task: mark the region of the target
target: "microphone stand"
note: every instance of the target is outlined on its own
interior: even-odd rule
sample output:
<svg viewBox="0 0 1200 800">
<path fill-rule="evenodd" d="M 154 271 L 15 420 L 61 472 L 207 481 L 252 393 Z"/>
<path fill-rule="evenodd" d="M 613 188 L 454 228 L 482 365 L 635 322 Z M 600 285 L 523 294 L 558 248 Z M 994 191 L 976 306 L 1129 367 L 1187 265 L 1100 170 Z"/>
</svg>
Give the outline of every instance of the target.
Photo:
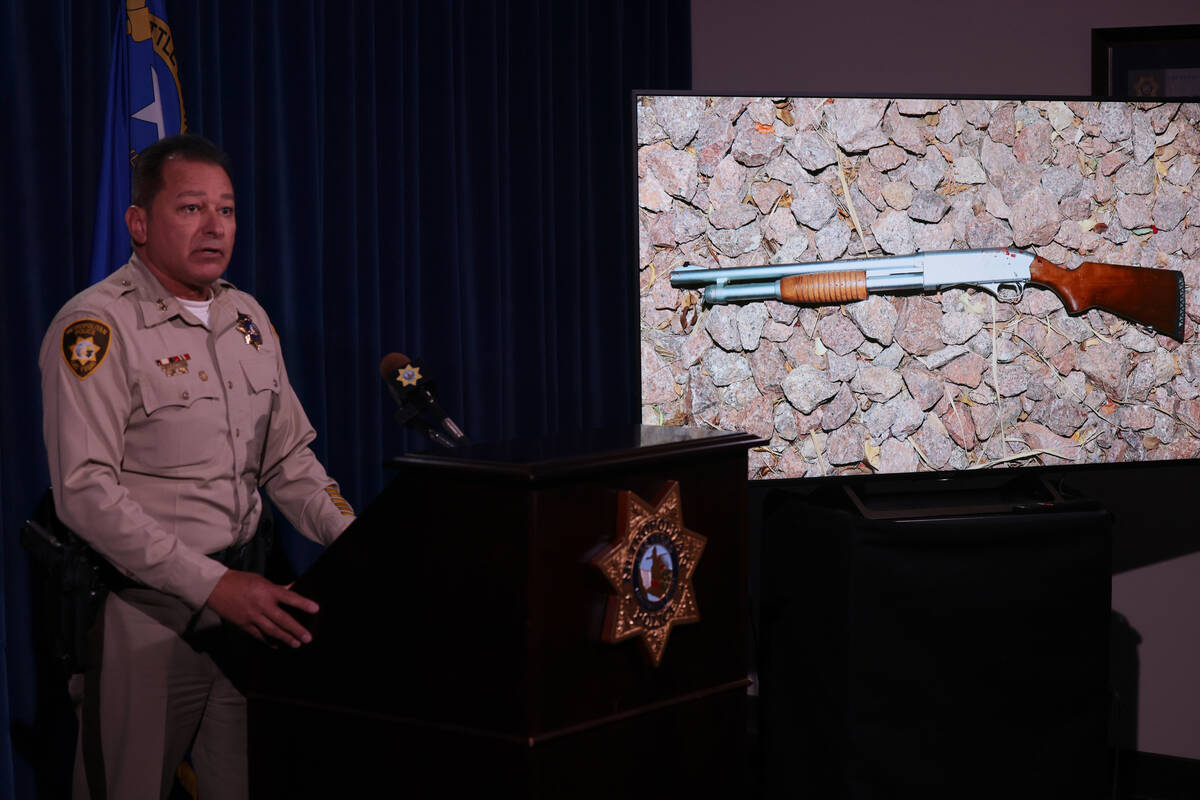
<svg viewBox="0 0 1200 800">
<path fill-rule="evenodd" d="M 410 406 L 398 408 L 395 414 L 395 419 L 400 425 L 409 427 L 417 431 L 430 440 L 443 447 L 452 449 L 470 443 L 464 433 L 460 441 L 452 438 L 437 428 L 430 425 L 418 416 L 419 410 Z"/>
</svg>

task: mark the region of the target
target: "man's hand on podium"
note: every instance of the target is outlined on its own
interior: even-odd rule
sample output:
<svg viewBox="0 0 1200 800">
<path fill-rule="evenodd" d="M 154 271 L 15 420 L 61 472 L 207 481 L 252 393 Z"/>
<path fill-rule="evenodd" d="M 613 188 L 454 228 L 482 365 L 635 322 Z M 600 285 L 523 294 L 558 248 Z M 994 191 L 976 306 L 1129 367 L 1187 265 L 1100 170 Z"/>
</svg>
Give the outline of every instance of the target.
<svg viewBox="0 0 1200 800">
<path fill-rule="evenodd" d="M 291 606 L 309 614 L 315 614 L 318 610 L 317 603 L 254 573 L 230 569 L 221 577 L 205 604 L 228 622 L 233 624 L 260 640 L 272 645 L 279 643 L 295 648 L 312 641 L 312 635 L 282 607 Z"/>
</svg>

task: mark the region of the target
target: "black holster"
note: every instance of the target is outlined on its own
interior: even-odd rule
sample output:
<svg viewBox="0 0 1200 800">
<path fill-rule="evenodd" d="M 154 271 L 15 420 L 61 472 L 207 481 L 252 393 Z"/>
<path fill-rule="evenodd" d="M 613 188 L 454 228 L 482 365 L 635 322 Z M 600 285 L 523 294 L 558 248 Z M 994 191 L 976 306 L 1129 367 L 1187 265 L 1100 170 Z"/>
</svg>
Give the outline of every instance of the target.
<svg viewBox="0 0 1200 800">
<path fill-rule="evenodd" d="M 55 511 L 52 493 L 48 490 L 40 501 L 34 514 L 21 528 L 20 541 L 29 555 L 33 576 L 35 631 L 37 647 L 65 677 L 86 670 L 88 632 L 111 587 L 132 584 L 59 520 Z"/>
<path fill-rule="evenodd" d="M 92 665 L 89 659 L 88 633 L 109 592 L 140 585 L 121 573 L 77 535 L 63 524 L 56 514 L 52 492 L 48 490 L 40 501 L 34 514 L 21 528 L 20 541 L 30 557 L 33 579 L 36 646 L 65 677 L 82 672 Z M 275 523 L 269 507 L 265 504 L 255 537 L 246 542 L 208 556 L 233 569 L 266 574 L 275 561 L 286 561 L 281 553 L 277 553 Z"/>
</svg>

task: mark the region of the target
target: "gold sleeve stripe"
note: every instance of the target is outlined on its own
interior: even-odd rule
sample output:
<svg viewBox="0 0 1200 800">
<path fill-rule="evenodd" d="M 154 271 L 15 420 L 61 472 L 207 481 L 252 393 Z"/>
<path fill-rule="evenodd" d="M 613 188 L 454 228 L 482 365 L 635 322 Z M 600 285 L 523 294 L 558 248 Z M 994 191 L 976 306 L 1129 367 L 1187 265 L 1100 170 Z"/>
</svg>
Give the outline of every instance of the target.
<svg viewBox="0 0 1200 800">
<path fill-rule="evenodd" d="M 327 494 L 328 494 L 334 506 L 344 515 L 354 516 L 355 512 L 351 506 L 340 494 L 337 490 L 336 485 L 332 484 L 324 488 Z"/>
</svg>

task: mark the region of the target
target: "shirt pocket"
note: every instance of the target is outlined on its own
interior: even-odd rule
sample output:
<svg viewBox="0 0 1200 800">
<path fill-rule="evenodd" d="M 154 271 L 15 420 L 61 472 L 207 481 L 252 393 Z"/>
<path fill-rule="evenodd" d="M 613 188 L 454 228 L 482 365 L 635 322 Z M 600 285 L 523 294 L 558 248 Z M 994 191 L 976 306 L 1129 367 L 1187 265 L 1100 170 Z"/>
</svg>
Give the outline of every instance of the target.
<svg viewBox="0 0 1200 800">
<path fill-rule="evenodd" d="M 259 358 L 241 360 L 242 369 L 251 393 L 256 394 L 267 392 L 278 394 L 279 389 L 278 370 L 276 363 L 273 359 Z"/>
<path fill-rule="evenodd" d="M 137 470 L 150 469 L 170 476 L 195 473 L 195 467 L 214 463 L 223 451 L 228 451 L 228 422 L 225 403 L 216 381 L 200 381 L 191 373 L 185 376 L 150 376 L 139 382 L 142 405 L 141 412 L 132 415 L 126 437 L 125 468 Z"/>
<path fill-rule="evenodd" d="M 251 452 L 259 452 L 265 444 L 279 391 L 279 377 L 277 363 L 273 358 L 252 357 L 240 361 L 248 392 L 247 418 L 241 422 L 253 432 L 251 440 L 248 444 Z"/>
</svg>

